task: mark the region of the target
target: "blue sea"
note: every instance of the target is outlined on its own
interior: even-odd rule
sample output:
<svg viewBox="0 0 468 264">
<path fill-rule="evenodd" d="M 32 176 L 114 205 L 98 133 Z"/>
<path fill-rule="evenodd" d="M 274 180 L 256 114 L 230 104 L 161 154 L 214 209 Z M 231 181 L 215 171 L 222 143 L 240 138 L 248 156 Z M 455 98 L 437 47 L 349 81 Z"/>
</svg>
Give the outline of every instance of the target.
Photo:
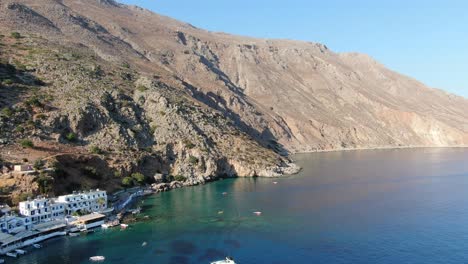
<svg viewBox="0 0 468 264">
<path fill-rule="evenodd" d="M 44 242 L 42 249 L 27 248 L 28 254 L 17 259 L 6 258 L 7 263 L 28 264 L 59 264 L 90 263 L 89 256 L 102 255 L 107 258 L 103 263 L 123 264 L 168 263 L 178 264 L 193 263 L 206 263 L 223 258 L 228 255 L 233 256 L 237 263 L 320 263 L 387 264 L 468 263 L 468 149 L 458 148 L 432 149 L 366 150 L 294 155 L 294 159 L 303 169 L 299 175 L 281 178 L 243 178 L 224 180 L 200 186 L 176 190 L 151 196 L 138 204 L 144 209 L 139 216 L 141 221 L 130 225 L 127 230 L 113 229 L 78 237 L 61 237 Z M 263 213 L 259 216 L 255 215 L 256 210 Z"/>
</svg>

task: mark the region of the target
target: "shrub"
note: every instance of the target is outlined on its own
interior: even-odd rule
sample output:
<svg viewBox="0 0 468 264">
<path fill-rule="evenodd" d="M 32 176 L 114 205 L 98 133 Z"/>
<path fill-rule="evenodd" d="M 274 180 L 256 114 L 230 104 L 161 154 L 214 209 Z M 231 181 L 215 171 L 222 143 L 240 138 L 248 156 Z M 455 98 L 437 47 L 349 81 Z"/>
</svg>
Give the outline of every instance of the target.
<svg viewBox="0 0 468 264">
<path fill-rule="evenodd" d="M 77 135 L 75 133 L 72 132 L 68 133 L 65 137 L 68 141 L 72 142 L 76 141 L 77 137 Z"/>
<path fill-rule="evenodd" d="M 92 146 L 90 149 L 90 152 L 94 154 L 102 154 L 104 153 L 103 150 L 96 146 Z"/>
<path fill-rule="evenodd" d="M 38 159 L 34 162 L 33 167 L 36 171 L 37 169 L 37 171 L 42 169 L 44 165 L 44 162 L 42 160 Z"/>
<path fill-rule="evenodd" d="M 41 113 L 42 114 L 37 114 L 36 117 L 37 119 L 44 120 L 46 119 L 46 115 Z"/>
<path fill-rule="evenodd" d="M 20 145 L 25 148 L 32 148 L 34 147 L 34 143 L 31 140 L 25 139 L 20 141 Z"/>
<path fill-rule="evenodd" d="M 15 128 L 15 132 L 19 133 L 23 133 L 24 131 L 24 127 L 20 126 L 18 126 Z"/>
<path fill-rule="evenodd" d="M 130 177 L 124 177 L 122 180 L 122 185 L 126 187 L 129 187 L 133 185 L 133 179 Z"/>
<path fill-rule="evenodd" d="M 51 184 L 54 180 L 53 178 L 47 175 L 43 174 L 41 174 L 36 180 L 37 184 L 38 182 L 39 191 L 41 194 L 45 194 L 51 191 L 52 187 L 52 184 Z"/>
<path fill-rule="evenodd" d="M 137 88 L 137 90 L 141 92 L 146 92 L 144 91 L 148 90 L 148 88 L 142 85 L 139 85 Z"/>
<path fill-rule="evenodd" d="M 88 177 L 95 179 L 101 179 L 101 174 L 99 173 L 95 167 L 89 166 L 87 166 L 82 169 L 83 174 L 87 176 Z"/>
<path fill-rule="evenodd" d="M 11 108 L 7 107 L 3 108 L 1 111 L 1 115 L 5 117 L 11 117 L 14 113 L 14 112 Z"/>
<path fill-rule="evenodd" d="M 38 97 L 34 96 L 25 101 L 25 104 L 29 106 L 33 106 L 38 107 L 44 106 L 43 105 L 40 101 Z"/>
<path fill-rule="evenodd" d="M 189 156 L 189 162 L 194 165 L 197 164 L 198 164 L 199 160 L 198 158 L 193 156 Z"/>
<path fill-rule="evenodd" d="M 20 39 L 21 38 L 21 34 L 18 32 L 11 32 L 11 37 L 16 39 Z"/>
<path fill-rule="evenodd" d="M 133 173 L 131 176 L 132 180 L 133 179 L 140 185 L 144 184 L 145 180 L 145 176 L 141 173 Z"/>
<path fill-rule="evenodd" d="M 14 83 L 15 82 L 11 79 L 5 79 L 4 81 L 3 79 L 3 84 L 8 85 L 10 85 Z"/>
<path fill-rule="evenodd" d="M 185 139 L 183 143 L 184 143 L 185 146 L 189 149 L 191 149 L 195 147 L 195 146 L 190 140 L 186 139 Z"/>
<path fill-rule="evenodd" d="M 187 180 L 188 179 L 184 176 L 180 175 L 176 175 L 174 178 L 175 181 L 179 181 L 183 182 Z"/>
</svg>

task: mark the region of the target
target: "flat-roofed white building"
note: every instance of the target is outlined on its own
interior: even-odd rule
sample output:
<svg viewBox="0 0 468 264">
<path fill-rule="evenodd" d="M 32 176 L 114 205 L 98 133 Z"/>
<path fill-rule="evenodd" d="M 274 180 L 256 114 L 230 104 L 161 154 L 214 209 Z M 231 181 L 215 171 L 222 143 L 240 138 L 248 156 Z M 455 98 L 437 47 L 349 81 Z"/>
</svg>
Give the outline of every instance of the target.
<svg viewBox="0 0 468 264">
<path fill-rule="evenodd" d="M 31 219 L 28 217 L 23 217 L 17 216 L 11 213 L 10 207 L 6 205 L 0 205 L 0 232 L 5 233 L 10 233 L 8 234 L 16 233 L 30 229 L 32 224 Z"/>
<path fill-rule="evenodd" d="M 65 215 L 65 204 L 55 201 L 57 200 L 46 198 L 37 198 L 33 200 L 24 201 L 19 203 L 19 210 L 21 215 L 25 217 L 29 217 L 32 223 L 34 224 L 42 222 L 48 221 L 59 218 L 63 218 Z"/>
<path fill-rule="evenodd" d="M 87 192 L 75 193 L 67 195 L 59 196 L 56 200 L 56 202 L 61 203 L 65 205 L 65 214 L 70 215 L 79 211 L 82 213 L 100 212 L 106 209 L 108 200 L 107 199 L 107 195 L 106 191 L 98 190 L 91 190 Z"/>
</svg>

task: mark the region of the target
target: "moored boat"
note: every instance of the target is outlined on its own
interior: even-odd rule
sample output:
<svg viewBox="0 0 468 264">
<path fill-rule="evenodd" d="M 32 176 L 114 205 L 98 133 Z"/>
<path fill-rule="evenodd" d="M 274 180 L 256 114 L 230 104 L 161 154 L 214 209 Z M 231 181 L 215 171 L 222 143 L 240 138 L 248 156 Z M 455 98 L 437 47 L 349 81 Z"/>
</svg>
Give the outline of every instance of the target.
<svg viewBox="0 0 468 264">
<path fill-rule="evenodd" d="M 100 261 L 104 261 L 105 259 L 105 257 L 103 256 L 93 256 L 89 258 L 91 262 L 92 261 L 96 262 Z"/>
<path fill-rule="evenodd" d="M 37 249 L 43 248 L 42 247 L 42 245 L 38 244 L 33 244 L 33 247 Z"/>
<path fill-rule="evenodd" d="M 25 250 L 17 249 L 14 251 L 20 255 L 23 255 L 27 253 Z"/>
<path fill-rule="evenodd" d="M 231 257 L 226 257 L 226 259 L 224 260 L 222 260 L 211 262 L 211 264 L 236 264 L 233 258 Z"/>
<path fill-rule="evenodd" d="M 4 255 L 15 258 L 17 258 L 18 255 L 16 254 L 18 253 L 8 252 Z"/>
</svg>

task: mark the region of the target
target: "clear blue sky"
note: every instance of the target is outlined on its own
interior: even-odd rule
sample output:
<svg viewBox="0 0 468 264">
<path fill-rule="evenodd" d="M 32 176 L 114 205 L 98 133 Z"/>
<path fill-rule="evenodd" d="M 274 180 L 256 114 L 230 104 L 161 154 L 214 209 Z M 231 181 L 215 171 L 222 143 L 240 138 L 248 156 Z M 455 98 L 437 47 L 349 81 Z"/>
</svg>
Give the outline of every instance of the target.
<svg viewBox="0 0 468 264">
<path fill-rule="evenodd" d="M 283 38 L 319 42 L 325 44 L 334 51 L 342 52 L 353 51 L 366 53 L 392 69 L 415 78 L 432 87 L 444 89 L 468 98 L 468 1 L 456 0 L 437 1 L 433 0 L 356 0 L 352 1 L 346 0 L 230 0 L 119 0 L 124 3 L 137 5 L 168 16 L 190 23 L 195 26 L 213 31 L 220 31 L 235 34 L 265 38 Z"/>
</svg>

